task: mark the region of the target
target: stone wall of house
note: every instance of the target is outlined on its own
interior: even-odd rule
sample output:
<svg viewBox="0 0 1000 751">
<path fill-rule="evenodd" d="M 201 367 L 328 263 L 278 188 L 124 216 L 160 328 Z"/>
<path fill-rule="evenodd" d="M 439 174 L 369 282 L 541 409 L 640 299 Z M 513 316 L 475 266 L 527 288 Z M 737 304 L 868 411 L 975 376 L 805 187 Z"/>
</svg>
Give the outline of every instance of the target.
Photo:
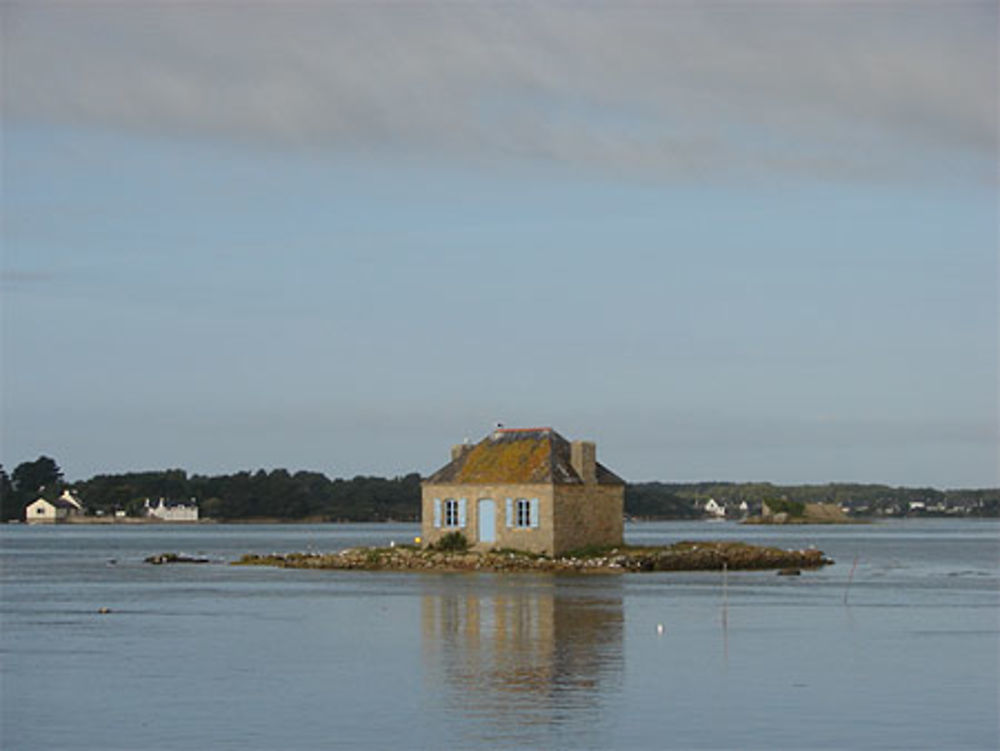
<svg viewBox="0 0 1000 751">
<path fill-rule="evenodd" d="M 618 545 L 623 543 L 624 485 L 609 485 L 586 484 L 582 485 L 556 485 L 554 509 L 558 522 L 555 529 L 554 550 L 556 554 L 593 545 Z"/>
<path fill-rule="evenodd" d="M 422 545 L 433 544 L 449 532 L 458 531 L 465 535 L 471 545 L 486 549 L 497 548 L 510 548 L 537 553 L 552 553 L 554 549 L 553 506 L 553 486 L 549 484 L 478 485 L 462 484 L 435 484 L 424 486 L 422 490 Z M 508 528 L 506 524 L 506 502 L 507 498 L 537 498 L 539 502 L 539 528 Z M 443 500 L 465 498 L 467 502 L 466 526 L 462 528 L 446 527 L 435 528 L 433 524 L 435 498 Z M 492 499 L 495 504 L 495 520 L 496 542 L 480 544 L 478 537 L 479 528 L 478 503 L 479 499 Z"/>
<path fill-rule="evenodd" d="M 454 485 L 425 485 L 422 494 L 422 541 L 424 545 L 436 543 L 443 535 L 455 531 L 461 531 L 472 545 L 482 548 L 510 548 L 537 553 L 555 554 L 592 545 L 614 545 L 623 543 L 624 487 L 615 485 L 477 485 L 458 484 Z M 539 498 L 539 528 L 508 527 L 506 523 L 506 498 Z M 443 502 L 447 499 L 466 499 L 466 524 L 462 528 L 433 526 L 435 497 Z M 496 542 L 479 543 L 478 500 L 488 498 L 495 502 L 495 520 Z"/>
</svg>

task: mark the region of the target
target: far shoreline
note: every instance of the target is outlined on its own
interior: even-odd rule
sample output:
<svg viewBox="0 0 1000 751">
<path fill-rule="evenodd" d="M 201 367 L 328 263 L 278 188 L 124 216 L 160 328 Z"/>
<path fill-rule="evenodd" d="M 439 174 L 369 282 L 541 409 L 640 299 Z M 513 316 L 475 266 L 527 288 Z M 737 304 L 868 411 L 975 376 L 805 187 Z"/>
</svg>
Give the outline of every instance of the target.
<svg viewBox="0 0 1000 751">
<path fill-rule="evenodd" d="M 192 521 L 175 521 L 152 518 L 127 517 L 121 518 L 88 516 L 49 521 L 28 522 L 16 519 L 7 520 L 2 526 L 51 527 L 68 526 L 149 526 L 183 527 L 216 525 L 267 526 L 327 525 L 335 526 L 358 525 L 420 525 L 420 520 L 384 519 L 354 520 L 335 520 L 311 517 L 294 519 L 274 517 L 232 518 L 205 518 Z M 625 524 L 674 523 L 715 525 L 725 521 L 734 526 L 790 527 L 817 526 L 823 527 L 876 525 L 881 523 L 935 520 L 997 521 L 997 517 L 967 515 L 926 514 L 917 516 L 850 517 L 846 519 L 831 521 L 790 519 L 785 521 L 769 521 L 754 517 L 746 519 L 727 519 L 667 517 L 628 517 Z"/>
</svg>

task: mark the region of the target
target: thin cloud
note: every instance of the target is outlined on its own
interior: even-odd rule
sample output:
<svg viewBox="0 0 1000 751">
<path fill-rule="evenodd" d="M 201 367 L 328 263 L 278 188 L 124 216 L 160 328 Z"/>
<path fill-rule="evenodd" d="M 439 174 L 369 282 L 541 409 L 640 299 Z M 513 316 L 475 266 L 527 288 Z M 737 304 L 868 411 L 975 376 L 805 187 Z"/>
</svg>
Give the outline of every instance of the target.
<svg viewBox="0 0 1000 751">
<path fill-rule="evenodd" d="M 8 270 L 10 271 L 0 271 L 0 287 L 8 289 L 45 284 L 58 280 L 61 275 L 57 272 L 41 271 Z"/>
<path fill-rule="evenodd" d="M 527 4 L 489 3 L 300 3 L 244 6 L 225 3 L 7 5 L 4 12 L 5 116 L 18 121 L 97 125 L 173 135 L 196 134 L 352 151 L 423 153 L 449 158 L 527 158 L 605 169 L 639 170 L 669 177 L 721 171 L 799 172 L 827 176 L 905 176 L 934 158 L 978 160 L 992 174 L 997 132 L 997 8 L 995 3 L 665 3 Z"/>
</svg>

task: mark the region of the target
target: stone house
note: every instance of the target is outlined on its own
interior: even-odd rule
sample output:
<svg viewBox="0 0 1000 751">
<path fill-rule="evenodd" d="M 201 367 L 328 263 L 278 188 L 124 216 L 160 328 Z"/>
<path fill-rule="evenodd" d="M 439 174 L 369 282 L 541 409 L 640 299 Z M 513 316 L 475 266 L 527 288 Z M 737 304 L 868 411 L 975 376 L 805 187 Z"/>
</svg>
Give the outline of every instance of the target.
<svg viewBox="0 0 1000 751">
<path fill-rule="evenodd" d="M 25 521 L 29 523 L 52 523 L 65 520 L 71 516 L 81 515 L 83 511 L 82 503 L 71 491 L 65 490 L 60 497 L 50 501 L 44 498 L 39 498 L 25 508 Z"/>
<path fill-rule="evenodd" d="M 449 532 L 461 532 L 473 546 L 481 549 L 508 548 L 553 555 L 588 546 L 622 544 L 623 534 L 624 481 L 597 461 L 595 443 L 587 441 L 569 441 L 551 428 L 497 429 L 475 445 L 463 444 L 452 448 L 452 460 L 422 482 L 422 536 L 424 544 L 433 544 Z"/>
</svg>

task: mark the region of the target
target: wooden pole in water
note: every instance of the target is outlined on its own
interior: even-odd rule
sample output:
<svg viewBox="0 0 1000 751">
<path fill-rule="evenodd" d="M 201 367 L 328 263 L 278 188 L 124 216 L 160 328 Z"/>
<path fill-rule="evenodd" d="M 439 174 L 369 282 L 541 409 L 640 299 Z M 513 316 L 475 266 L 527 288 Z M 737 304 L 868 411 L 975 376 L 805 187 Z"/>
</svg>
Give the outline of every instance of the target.
<svg viewBox="0 0 1000 751">
<path fill-rule="evenodd" d="M 848 597 L 850 585 L 851 585 L 858 561 L 858 555 L 856 554 L 854 558 L 845 589 L 844 596 L 843 600 L 845 605 L 848 603 Z"/>
</svg>

